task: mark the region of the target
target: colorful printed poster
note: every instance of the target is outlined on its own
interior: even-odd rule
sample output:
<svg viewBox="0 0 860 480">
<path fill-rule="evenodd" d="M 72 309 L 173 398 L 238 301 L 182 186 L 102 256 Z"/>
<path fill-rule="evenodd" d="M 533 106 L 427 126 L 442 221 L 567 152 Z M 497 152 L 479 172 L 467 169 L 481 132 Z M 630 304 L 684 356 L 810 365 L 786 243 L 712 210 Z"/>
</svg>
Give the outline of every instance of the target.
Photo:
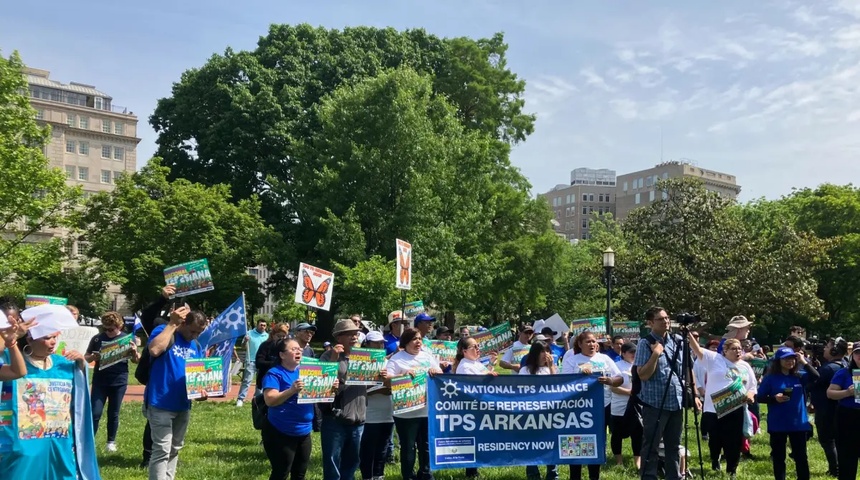
<svg viewBox="0 0 860 480">
<path fill-rule="evenodd" d="M 399 289 L 407 290 L 411 289 L 412 273 L 412 247 L 410 243 L 396 238 L 397 267 L 396 272 L 396 288 Z"/>
<path fill-rule="evenodd" d="M 36 306 L 48 304 L 57 305 L 68 305 L 68 299 L 66 298 L 49 296 L 39 295 L 26 295 L 25 302 L 25 308 L 31 308 Z"/>
<path fill-rule="evenodd" d="M 209 397 L 224 395 L 223 370 L 223 359 L 219 357 L 209 357 L 211 358 L 193 359 L 186 360 L 185 379 L 187 394 L 187 399 L 193 399 L 202 398 L 204 392 Z"/>
<path fill-rule="evenodd" d="M 391 381 L 391 386 L 393 409 L 393 414 L 397 415 L 421 409 L 426 406 L 426 394 L 427 376 L 426 372 L 419 372 L 415 376 L 407 375 L 393 378 Z"/>
<path fill-rule="evenodd" d="M 502 323 L 480 332 L 476 333 L 470 337 L 475 339 L 478 344 L 482 361 L 489 359 L 489 355 L 494 352 L 498 354 L 512 347 L 513 345 L 513 336 L 508 323 Z"/>
<path fill-rule="evenodd" d="M 612 321 L 612 328 L 613 334 L 622 336 L 626 342 L 638 343 L 640 338 L 641 324 L 637 321 Z"/>
<path fill-rule="evenodd" d="M 516 365 L 520 364 L 523 358 L 527 356 L 530 350 L 531 346 L 529 345 L 526 345 L 515 348 L 512 353 L 512 364 Z"/>
<path fill-rule="evenodd" d="M 386 352 L 382 349 L 353 348 L 350 352 L 347 370 L 347 374 L 346 385 L 360 385 L 375 386 L 383 383 L 379 376 L 386 362 Z"/>
<path fill-rule="evenodd" d="M 328 311 L 330 309 L 332 292 L 333 293 L 334 273 L 322 269 L 305 263 L 300 263 L 300 265 L 295 294 L 295 302 L 311 307 L 317 308 Z"/>
<path fill-rule="evenodd" d="M 755 374 L 756 378 L 760 378 L 763 376 L 768 363 L 767 359 L 754 358 L 748 361 L 749 364 L 752 368 Z"/>
<path fill-rule="evenodd" d="M 58 338 L 58 343 L 56 349 L 57 353 L 64 354 L 70 350 L 85 353 L 92 338 L 100 333 L 96 327 L 82 326 L 78 326 L 61 332 Z"/>
<path fill-rule="evenodd" d="M 854 394 L 855 396 L 855 403 L 860 403 L 860 369 L 853 369 L 852 372 L 852 378 L 855 390 Z"/>
<path fill-rule="evenodd" d="M 578 319 L 571 322 L 571 337 L 574 337 L 580 333 L 587 330 L 594 334 L 594 335 L 598 341 L 607 339 L 606 322 L 606 317 L 594 317 L 592 318 Z"/>
<path fill-rule="evenodd" d="M 423 301 L 413 301 L 405 304 L 405 309 L 406 317 L 411 323 L 418 314 L 425 312 Z"/>
<path fill-rule="evenodd" d="M 214 286 L 207 259 L 204 258 L 172 266 L 164 269 L 164 276 L 166 284 L 175 286 L 175 294 L 169 298 L 182 297 L 208 291 L 214 290 Z"/>
<path fill-rule="evenodd" d="M 437 361 L 441 363 L 445 362 L 453 364 L 456 356 L 457 348 L 457 341 L 432 340 L 424 338 L 423 342 L 425 346 L 430 352 L 430 353 L 436 357 Z"/>
<path fill-rule="evenodd" d="M 20 397 L 17 403 L 18 431 L 19 440 L 28 440 L 48 438 L 68 438 L 70 433 L 71 421 L 72 380 L 41 378 L 22 378 L 17 381 L 17 392 Z"/>
<path fill-rule="evenodd" d="M 317 362 L 315 363 L 307 362 L 303 359 L 299 367 L 299 377 L 304 384 L 303 389 L 299 392 L 297 402 L 301 404 L 312 403 L 333 403 L 336 393 L 333 383 L 337 380 L 338 370 L 338 364 L 333 362 Z"/>
<path fill-rule="evenodd" d="M 741 377 L 737 377 L 731 384 L 720 390 L 711 394 L 712 399 L 717 417 L 721 418 L 727 414 L 744 406 L 746 402 L 746 390 L 743 385 Z"/>
<path fill-rule="evenodd" d="M 118 363 L 131 356 L 136 347 L 133 334 L 127 334 L 110 341 L 102 342 L 99 352 L 99 370 L 105 369 Z"/>
</svg>

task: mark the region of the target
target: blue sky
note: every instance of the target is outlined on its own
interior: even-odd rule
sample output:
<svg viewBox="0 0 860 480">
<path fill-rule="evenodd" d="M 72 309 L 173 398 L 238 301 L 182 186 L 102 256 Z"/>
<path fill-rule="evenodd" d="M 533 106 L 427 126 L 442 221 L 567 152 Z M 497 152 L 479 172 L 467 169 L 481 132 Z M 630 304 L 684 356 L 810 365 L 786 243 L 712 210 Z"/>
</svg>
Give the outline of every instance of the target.
<svg viewBox="0 0 860 480">
<path fill-rule="evenodd" d="M 46 0 L 34 7 L 18 1 L 4 6 L 0 21 L 0 48 L 5 56 L 17 48 L 29 65 L 50 70 L 53 79 L 94 84 L 140 116 L 138 164 L 153 154 L 155 136 L 147 121 L 157 99 L 167 95 L 184 70 L 203 64 L 209 56 L 227 48 L 252 49 L 271 23 L 307 23 L 333 28 L 361 25 L 403 28 L 422 27 L 439 36 L 486 37 L 497 31 L 505 31 L 510 68 L 527 81 L 526 110 L 538 114 L 535 134 L 513 151 L 513 161 L 531 181 L 535 194 L 569 181 L 569 170 L 582 166 L 615 169 L 620 174 L 653 166 L 662 159 L 691 159 L 703 167 L 738 175 L 743 201 L 758 197 L 778 198 L 796 187 L 813 187 L 824 182 L 860 184 L 860 0 L 817 2 L 763 1 L 692 2 L 675 0 L 659 2 L 482 1 L 259 1 L 199 0 L 134 2 L 87 0 L 85 9 L 54 0 Z"/>
</svg>

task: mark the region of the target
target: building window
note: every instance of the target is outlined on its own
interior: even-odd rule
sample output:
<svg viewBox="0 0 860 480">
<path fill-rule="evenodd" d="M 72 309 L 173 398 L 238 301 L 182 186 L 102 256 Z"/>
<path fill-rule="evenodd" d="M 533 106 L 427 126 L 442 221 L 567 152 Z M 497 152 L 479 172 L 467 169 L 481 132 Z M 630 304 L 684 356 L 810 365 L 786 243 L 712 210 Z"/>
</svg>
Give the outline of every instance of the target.
<svg viewBox="0 0 860 480">
<path fill-rule="evenodd" d="M 36 112 L 35 119 L 39 120 L 43 120 L 44 118 L 44 110 L 40 109 L 39 108 Z"/>
<path fill-rule="evenodd" d="M 78 180 L 83 181 L 88 181 L 88 173 L 89 171 L 88 167 L 78 167 Z"/>
<path fill-rule="evenodd" d="M 76 151 L 76 142 L 72 140 L 67 140 L 66 145 L 66 152 L 69 153 L 75 153 Z"/>
<path fill-rule="evenodd" d="M 664 172 L 663 175 L 662 179 L 663 178 L 664 179 L 668 179 L 668 172 Z"/>
<path fill-rule="evenodd" d="M 653 182 L 653 177 L 649 176 L 650 177 L 646 177 L 645 182 L 645 186 L 648 187 L 652 186 Z"/>
<path fill-rule="evenodd" d="M 73 179 L 75 175 L 76 167 L 72 165 L 66 165 L 65 168 L 66 174 L 66 178 L 69 179 Z"/>
<path fill-rule="evenodd" d="M 76 127 L 75 116 L 70 114 L 71 115 L 67 115 L 67 125 L 70 127 Z"/>
<path fill-rule="evenodd" d="M 89 146 L 88 142 L 81 141 L 79 144 L 79 154 L 84 155 L 89 155 Z"/>
<path fill-rule="evenodd" d="M 655 197 L 655 191 L 651 190 L 649 193 L 649 201 L 652 202 L 654 201 Z"/>
<path fill-rule="evenodd" d="M 588 227 L 588 220 L 586 219 L 582 219 L 582 227 L 583 229 L 587 229 Z"/>
<path fill-rule="evenodd" d="M 582 201 L 584 202 L 588 201 L 588 194 L 584 193 L 582 195 Z"/>
<path fill-rule="evenodd" d="M 112 183 L 111 182 L 111 171 L 109 170 L 101 170 L 101 183 L 106 184 Z"/>
<path fill-rule="evenodd" d="M 125 172 L 119 171 L 114 171 L 113 174 L 113 183 L 117 183 L 121 177 L 125 174 Z"/>
<path fill-rule="evenodd" d="M 116 160 L 120 160 L 120 161 L 124 160 L 124 148 L 120 147 L 114 147 L 114 157 L 112 157 Z"/>
<path fill-rule="evenodd" d="M 102 148 L 102 152 L 101 156 L 102 158 L 111 159 L 112 147 L 108 145 L 103 145 Z"/>
<path fill-rule="evenodd" d="M 640 193 L 636 193 L 635 195 L 635 199 L 634 200 L 635 204 L 640 204 Z"/>
<path fill-rule="evenodd" d="M 667 200 L 668 198 L 668 194 L 665 190 L 661 192 L 661 195 L 663 200 Z"/>
<path fill-rule="evenodd" d="M 89 127 L 89 121 L 88 117 L 81 116 L 79 119 L 79 128 L 84 129 L 88 129 Z"/>
<path fill-rule="evenodd" d="M 625 193 L 628 189 L 628 182 L 624 182 L 623 185 L 623 190 Z"/>
<path fill-rule="evenodd" d="M 588 207 L 584 206 L 582 208 L 582 213 L 583 215 L 587 215 L 588 213 Z"/>
<path fill-rule="evenodd" d="M 594 202 L 594 194 L 589 194 L 589 200 L 590 202 Z"/>
<path fill-rule="evenodd" d="M 117 135 L 123 135 L 124 133 L 124 124 L 122 123 L 116 122 L 114 125 L 114 133 Z"/>
<path fill-rule="evenodd" d="M 248 268 L 248 274 L 251 275 L 256 276 L 259 274 L 259 270 L 258 268 L 250 267 L 252 268 Z"/>
<path fill-rule="evenodd" d="M 103 133 L 111 133 L 111 124 L 110 120 L 103 120 L 102 123 L 102 129 Z"/>
</svg>

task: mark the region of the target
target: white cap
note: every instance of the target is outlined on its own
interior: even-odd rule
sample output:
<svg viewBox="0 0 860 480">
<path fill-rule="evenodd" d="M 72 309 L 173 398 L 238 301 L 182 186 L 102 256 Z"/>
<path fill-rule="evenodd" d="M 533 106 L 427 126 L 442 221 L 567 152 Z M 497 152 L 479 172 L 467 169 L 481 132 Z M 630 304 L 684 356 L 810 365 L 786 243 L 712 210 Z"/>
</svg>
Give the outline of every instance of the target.
<svg viewBox="0 0 860 480">
<path fill-rule="evenodd" d="M 365 341 L 368 342 L 382 342 L 384 341 L 384 337 L 381 332 L 377 331 L 370 331 L 366 336 Z"/>
</svg>

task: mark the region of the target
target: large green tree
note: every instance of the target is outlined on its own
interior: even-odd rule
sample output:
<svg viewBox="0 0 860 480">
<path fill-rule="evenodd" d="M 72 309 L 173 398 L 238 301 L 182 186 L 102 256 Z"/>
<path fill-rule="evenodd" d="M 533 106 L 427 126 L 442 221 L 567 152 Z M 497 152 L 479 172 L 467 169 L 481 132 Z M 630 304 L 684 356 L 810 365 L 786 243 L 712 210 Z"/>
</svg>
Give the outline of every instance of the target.
<svg viewBox="0 0 860 480">
<path fill-rule="evenodd" d="M 317 154 L 323 147 L 338 155 L 352 150 L 347 136 L 325 143 L 318 132 L 342 127 L 334 123 L 334 113 L 320 107 L 324 99 L 340 88 L 354 87 L 391 69 L 407 68 L 427 77 L 420 93 L 433 99 L 432 107 L 445 113 L 444 122 L 413 117 L 403 119 L 409 127 L 423 123 L 439 129 L 442 139 L 457 125 L 480 140 L 472 143 L 477 150 L 461 156 L 466 164 L 463 169 L 442 168 L 433 184 L 447 182 L 470 167 L 478 175 L 486 158 L 502 168 L 488 174 L 486 182 L 526 183 L 508 164 L 509 144 L 524 140 L 533 130 L 534 117 L 523 112 L 524 82 L 508 69 L 505 56 L 507 48 L 501 33 L 487 39 L 443 39 L 419 30 L 401 31 L 364 27 L 331 30 L 303 25 L 273 25 L 252 52 L 227 50 L 223 55 L 215 55 L 202 67 L 187 71 L 174 86 L 171 97 L 160 100 L 150 122 L 158 133 L 158 154 L 171 169 L 172 178 L 184 178 L 209 185 L 229 184 L 235 201 L 259 194 L 265 220 L 282 234 L 288 247 L 280 256 L 281 280 L 288 284 L 298 261 L 327 264 L 336 260 L 351 266 L 365 256 L 344 257 L 343 245 L 327 243 L 326 228 L 333 229 L 348 216 L 341 208 L 348 196 L 331 206 L 331 217 L 316 198 L 337 195 L 338 191 L 321 191 L 313 175 L 334 175 L 325 164 L 343 158 L 323 159 Z M 340 183 L 378 191 L 381 184 L 389 187 L 386 195 L 357 199 L 355 216 L 388 211 L 399 205 L 408 206 L 422 196 L 422 202 L 445 204 L 440 207 L 428 204 L 427 209 L 446 208 L 450 211 L 461 206 L 447 200 L 447 193 L 415 181 L 410 161 L 426 169 L 437 163 L 434 150 L 419 150 L 440 143 L 417 137 L 408 144 L 389 142 L 386 162 L 379 171 L 362 170 L 360 166 L 347 166 L 340 172 Z M 380 149 L 388 139 L 364 124 L 382 127 L 382 121 L 372 117 L 384 112 L 379 105 L 350 103 L 341 94 L 336 103 L 355 112 L 339 121 L 352 123 L 356 154 L 367 141 L 379 142 Z M 363 230 L 369 253 L 374 253 L 394 235 L 408 236 L 402 229 L 388 230 L 391 224 L 416 226 L 423 209 L 397 208 L 397 217 L 385 220 L 377 230 Z M 430 254 L 452 253 L 460 239 L 447 238 L 442 230 L 438 247 L 424 251 Z M 399 118 L 387 115 L 392 137 L 409 135 Z M 473 289 L 466 285 L 453 290 L 468 298 Z M 382 92 L 370 101 L 385 101 L 391 97 Z M 452 222 L 475 223 L 475 218 L 448 219 Z M 335 178 L 328 185 L 339 185 Z"/>
<path fill-rule="evenodd" d="M 13 53 L 8 59 L 0 56 L 0 290 L 21 297 L 27 281 L 61 273 L 62 245 L 58 237 L 52 237 L 47 231 L 66 226 L 66 216 L 79 197 L 79 191 L 66 186 L 64 173 L 50 164 L 43 151 L 50 138 L 50 127 L 37 124 L 36 112 L 31 106 L 26 95 L 28 86 L 23 74 L 23 63 L 17 53 Z"/>
<path fill-rule="evenodd" d="M 247 274 L 247 268 L 271 261 L 270 253 L 277 244 L 278 238 L 271 228 L 266 226 L 259 215 L 260 203 L 254 198 L 231 202 L 228 186 L 218 185 L 209 187 L 182 179 L 168 182 L 169 170 L 157 158 L 152 160 L 140 171 L 119 180 L 114 191 L 92 196 L 77 220 L 83 239 L 90 243 L 89 254 L 103 262 L 116 272 L 123 292 L 136 308 L 151 300 L 164 283 L 163 268 L 199 258 L 208 258 L 216 290 L 189 297 L 188 301 L 208 310 L 225 308 L 243 291 L 251 311 L 263 304 L 263 298 L 255 278 Z"/>
<path fill-rule="evenodd" d="M 769 235 L 763 235 L 732 208 L 734 202 L 706 189 L 698 179 L 668 179 L 657 185 L 667 196 L 635 211 L 622 223 L 627 253 L 618 257 L 619 290 L 622 295 L 621 309 L 632 318 L 638 318 L 649 305 L 659 304 L 674 312 L 695 311 L 720 329 L 735 314 L 757 317 L 766 324 L 775 316 L 787 312 L 812 319 L 821 319 L 824 313 L 822 302 L 816 295 L 817 283 L 814 273 L 825 261 L 827 244 L 786 224 L 773 227 Z"/>
</svg>

